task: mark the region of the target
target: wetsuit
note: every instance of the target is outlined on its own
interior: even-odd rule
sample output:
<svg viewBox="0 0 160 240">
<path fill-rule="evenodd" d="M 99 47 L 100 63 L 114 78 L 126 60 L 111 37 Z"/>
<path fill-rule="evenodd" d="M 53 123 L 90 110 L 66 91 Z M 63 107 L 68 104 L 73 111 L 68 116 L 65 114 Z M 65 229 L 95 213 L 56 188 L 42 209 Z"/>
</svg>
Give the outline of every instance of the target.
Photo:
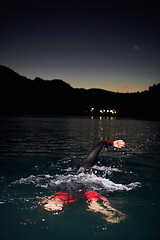
<svg viewBox="0 0 160 240">
<path fill-rule="evenodd" d="M 86 171 L 86 169 L 90 169 L 96 162 L 97 157 L 99 154 L 102 148 L 104 147 L 106 148 L 110 146 L 113 146 L 113 141 L 100 141 L 91 151 L 84 160 L 82 160 L 79 164 L 78 168 L 84 168 Z"/>
</svg>

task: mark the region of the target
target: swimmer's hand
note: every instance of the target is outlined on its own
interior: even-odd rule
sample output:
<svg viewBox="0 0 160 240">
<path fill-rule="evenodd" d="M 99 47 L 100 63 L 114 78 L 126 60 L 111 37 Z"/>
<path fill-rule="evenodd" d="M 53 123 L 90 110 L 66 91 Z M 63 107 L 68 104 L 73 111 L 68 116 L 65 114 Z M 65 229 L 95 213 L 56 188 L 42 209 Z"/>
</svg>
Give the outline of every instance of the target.
<svg viewBox="0 0 160 240">
<path fill-rule="evenodd" d="M 117 140 L 113 141 L 113 146 L 117 148 L 121 148 L 124 147 L 125 143 L 123 140 Z"/>
</svg>

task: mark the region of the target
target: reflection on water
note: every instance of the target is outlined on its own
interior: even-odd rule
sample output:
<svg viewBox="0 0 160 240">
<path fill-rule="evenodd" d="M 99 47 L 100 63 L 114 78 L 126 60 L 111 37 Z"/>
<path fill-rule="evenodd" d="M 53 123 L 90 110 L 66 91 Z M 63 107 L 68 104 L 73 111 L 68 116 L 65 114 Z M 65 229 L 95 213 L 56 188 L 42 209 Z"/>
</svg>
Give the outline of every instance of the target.
<svg viewBox="0 0 160 240">
<path fill-rule="evenodd" d="M 160 123 L 156 122 L 120 119 L 72 118 L 25 117 L 16 117 L 10 118 L 0 118 L 0 182 L 1 186 L 0 201 L 0 208 L 3 219 L 0 224 L 2 239 L 21 239 L 24 232 L 26 233 L 26 239 L 37 239 L 37 231 L 39 240 L 46 240 L 54 238 L 69 239 L 85 239 L 84 236 L 93 239 L 97 239 L 97 235 L 101 239 L 148 239 L 156 239 L 160 212 L 160 197 L 159 193 L 160 175 L 160 164 L 159 160 L 160 148 Z M 83 159 L 89 151 L 100 139 L 105 139 L 109 140 L 122 139 L 127 143 L 124 149 L 118 149 L 110 148 L 101 152 L 98 164 L 92 169 L 92 173 L 76 173 L 76 167 L 79 161 Z M 53 195 L 55 192 L 67 192 L 74 195 L 78 200 L 62 208 L 63 214 L 55 216 L 49 211 L 45 211 L 39 203 Z M 90 190 L 94 191 L 108 199 L 106 205 L 101 201 L 93 201 L 87 202 L 80 194 Z M 114 230 L 103 218 L 109 219 L 124 218 L 124 213 L 127 217 L 126 220 L 114 225 Z M 83 229 L 83 233 L 77 226 L 77 225 Z M 72 236 L 65 230 L 72 232 Z M 139 229 L 133 233 L 133 229 Z M 61 230 L 63 225 L 63 233 Z"/>
</svg>

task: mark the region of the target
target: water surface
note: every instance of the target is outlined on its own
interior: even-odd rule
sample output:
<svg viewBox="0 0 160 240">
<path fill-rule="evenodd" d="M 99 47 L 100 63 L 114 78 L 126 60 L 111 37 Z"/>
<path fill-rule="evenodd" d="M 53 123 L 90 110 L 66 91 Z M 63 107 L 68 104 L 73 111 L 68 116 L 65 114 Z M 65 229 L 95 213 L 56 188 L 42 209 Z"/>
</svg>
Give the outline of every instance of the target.
<svg viewBox="0 0 160 240">
<path fill-rule="evenodd" d="M 160 179 L 160 123 L 150 121 L 119 119 L 106 119 L 74 118 L 70 117 L 66 118 L 38 117 L 2 117 L 0 121 L 0 182 L 1 186 L 0 201 L 0 211 L 1 215 L 0 224 L 0 239 L 5 240 L 34 239 L 44 240 L 57 239 L 102 239 L 128 239 L 146 239 L 159 239 L 160 205 L 160 193 L 159 189 Z M 81 192 L 89 189 L 97 192 L 108 198 L 112 206 L 126 215 L 126 219 L 118 224 L 111 224 L 106 222 L 100 214 L 86 211 L 87 207 L 85 200 L 81 196 Z M 80 160 L 84 158 L 88 152 L 100 139 L 114 140 L 115 139 L 122 139 L 126 142 L 126 146 L 122 149 L 115 149 L 112 147 L 102 151 L 92 173 L 76 173 L 76 166 Z M 51 195 L 57 191 L 66 191 L 76 195 L 79 200 L 65 207 L 61 214 L 55 215 L 45 210 L 39 203 L 43 198 Z"/>
</svg>

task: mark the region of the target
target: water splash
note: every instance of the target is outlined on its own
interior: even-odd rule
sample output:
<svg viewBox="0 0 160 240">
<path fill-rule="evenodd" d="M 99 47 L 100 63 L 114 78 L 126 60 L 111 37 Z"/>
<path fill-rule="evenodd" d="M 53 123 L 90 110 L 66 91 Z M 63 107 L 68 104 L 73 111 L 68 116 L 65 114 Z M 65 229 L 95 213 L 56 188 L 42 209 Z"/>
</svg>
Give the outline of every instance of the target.
<svg viewBox="0 0 160 240">
<path fill-rule="evenodd" d="M 104 190 L 108 193 L 116 191 L 129 191 L 141 185 L 140 184 L 139 182 L 132 182 L 128 184 L 124 184 L 116 183 L 102 176 L 97 176 L 94 172 L 90 173 L 87 173 L 81 172 L 77 174 L 69 171 L 73 169 L 67 169 L 65 174 L 57 174 L 53 176 L 48 174 L 36 175 L 30 175 L 29 177 L 25 178 L 20 178 L 20 179 L 13 182 L 12 185 L 27 184 L 25 185 L 31 184 L 35 186 L 36 187 L 57 189 L 68 189 L 77 191 L 85 188 L 90 189 L 96 190 L 97 191 Z M 116 168 L 99 167 L 94 169 L 104 170 L 110 174 L 113 172 L 122 172 Z"/>
</svg>

